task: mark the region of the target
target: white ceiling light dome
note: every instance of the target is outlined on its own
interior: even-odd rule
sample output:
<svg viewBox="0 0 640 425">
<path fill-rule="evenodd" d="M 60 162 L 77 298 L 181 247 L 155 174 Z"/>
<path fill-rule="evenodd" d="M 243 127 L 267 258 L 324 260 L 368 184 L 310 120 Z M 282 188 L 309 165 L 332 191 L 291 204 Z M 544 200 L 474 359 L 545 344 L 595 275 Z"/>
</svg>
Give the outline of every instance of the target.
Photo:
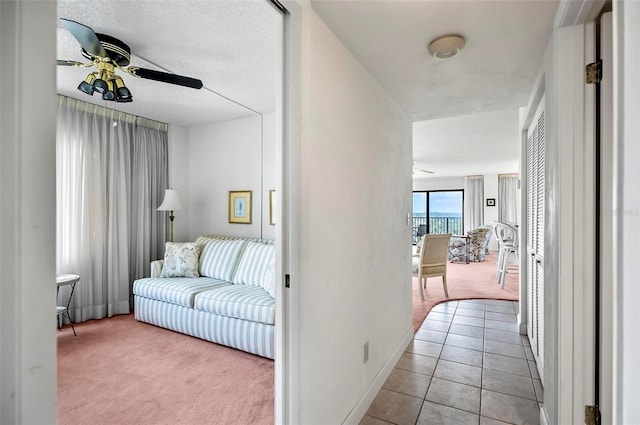
<svg viewBox="0 0 640 425">
<path fill-rule="evenodd" d="M 449 35 L 441 37 L 434 40 L 429 44 L 428 48 L 431 55 L 438 59 L 449 59 L 457 55 L 465 45 L 465 38 L 459 35 Z"/>
</svg>

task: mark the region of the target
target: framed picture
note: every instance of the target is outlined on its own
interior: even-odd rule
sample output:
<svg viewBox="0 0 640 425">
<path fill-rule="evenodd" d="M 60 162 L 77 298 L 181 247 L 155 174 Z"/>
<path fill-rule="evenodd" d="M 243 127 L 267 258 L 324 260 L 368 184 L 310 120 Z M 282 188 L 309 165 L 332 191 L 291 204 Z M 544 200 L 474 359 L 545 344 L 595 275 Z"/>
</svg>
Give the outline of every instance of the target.
<svg viewBox="0 0 640 425">
<path fill-rule="evenodd" d="M 269 193 L 269 219 L 270 225 L 275 225 L 275 211 L 276 205 L 275 190 L 270 190 Z"/>
<path fill-rule="evenodd" d="M 497 205 L 495 203 L 495 198 L 487 198 L 486 201 L 486 206 L 493 206 Z"/>
<path fill-rule="evenodd" d="M 229 223 L 251 224 L 251 201 L 252 191 L 229 191 Z"/>
</svg>

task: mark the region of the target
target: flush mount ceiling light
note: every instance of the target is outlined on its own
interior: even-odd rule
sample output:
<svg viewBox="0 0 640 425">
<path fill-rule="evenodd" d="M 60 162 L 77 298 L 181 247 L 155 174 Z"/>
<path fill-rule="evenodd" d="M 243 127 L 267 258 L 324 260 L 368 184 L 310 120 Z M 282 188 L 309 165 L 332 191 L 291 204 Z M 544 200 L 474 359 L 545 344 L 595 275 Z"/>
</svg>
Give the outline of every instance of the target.
<svg viewBox="0 0 640 425">
<path fill-rule="evenodd" d="M 429 44 L 428 49 L 431 55 L 438 59 L 449 59 L 457 55 L 465 45 L 465 41 L 463 37 L 458 35 L 447 35 L 434 40 Z"/>
</svg>

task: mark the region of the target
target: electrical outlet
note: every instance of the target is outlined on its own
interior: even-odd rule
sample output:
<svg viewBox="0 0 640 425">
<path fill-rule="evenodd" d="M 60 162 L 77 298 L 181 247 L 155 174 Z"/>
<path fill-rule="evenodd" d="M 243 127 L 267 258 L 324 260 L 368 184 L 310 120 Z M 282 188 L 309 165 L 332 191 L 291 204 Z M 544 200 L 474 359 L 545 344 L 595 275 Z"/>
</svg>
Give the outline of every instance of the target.
<svg viewBox="0 0 640 425">
<path fill-rule="evenodd" d="M 368 341 L 364 343 L 363 352 L 363 363 L 367 363 L 367 362 L 369 358 L 369 341 Z"/>
</svg>

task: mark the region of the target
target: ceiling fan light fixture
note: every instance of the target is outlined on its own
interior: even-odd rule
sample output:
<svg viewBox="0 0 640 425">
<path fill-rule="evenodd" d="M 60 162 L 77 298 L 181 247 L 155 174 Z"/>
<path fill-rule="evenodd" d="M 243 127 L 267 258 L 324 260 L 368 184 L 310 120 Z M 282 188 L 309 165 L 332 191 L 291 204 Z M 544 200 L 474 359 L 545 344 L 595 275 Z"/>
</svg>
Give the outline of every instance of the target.
<svg viewBox="0 0 640 425">
<path fill-rule="evenodd" d="M 108 91 L 108 85 L 106 81 L 100 78 L 97 78 L 93 84 L 94 91 L 99 93 L 102 94 Z"/>
<path fill-rule="evenodd" d="M 115 94 L 115 102 L 127 103 L 133 101 L 132 95 L 129 89 L 125 86 L 124 82 L 121 77 L 115 75 L 115 87 L 116 85 Z"/>
<path fill-rule="evenodd" d="M 94 74 L 95 73 L 91 73 L 84 79 L 86 80 L 82 81 L 78 87 L 78 89 L 86 94 L 90 95 L 92 96 L 94 92 L 94 88 L 93 84 L 96 78 Z"/>
<path fill-rule="evenodd" d="M 438 59 L 444 60 L 449 59 L 457 55 L 465 45 L 465 38 L 459 35 L 448 35 L 446 36 L 440 37 L 434 40 L 429 44 L 428 49 L 431 55 Z"/>
</svg>

